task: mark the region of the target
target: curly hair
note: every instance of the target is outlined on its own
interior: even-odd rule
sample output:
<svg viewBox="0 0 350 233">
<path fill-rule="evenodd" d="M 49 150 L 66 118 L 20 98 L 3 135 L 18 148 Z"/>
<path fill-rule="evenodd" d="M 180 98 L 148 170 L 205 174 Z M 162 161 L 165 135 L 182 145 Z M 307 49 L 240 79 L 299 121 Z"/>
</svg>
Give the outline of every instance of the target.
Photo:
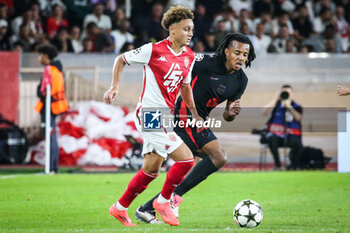
<svg viewBox="0 0 350 233">
<path fill-rule="evenodd" d="M 48 56 L 50 60 L 55 59 L 53 58 L 57 57 L 58 53 L 57 48 L 55 46 L 48 44 L 44 44 L 39 46 L 38 45 L 37 52 L 43 54 L 44 54 Z"/>
<path fill-rule="evenodd" d="M 237 33 L 230 33 L 226 35 L 219 46 L 215 52 L 215 56 L 217 56 L 223 64 L 224 62 L 225 64 L 226 60 L 225 49 L 230 47 L 232 45 L 232 41 L 237 41 L 245 44 L 249 44 L 250 47 L 247 61 L 245 63 L 246 67 L 250 67 L 252 62 L 256 57 L 255 50 L 254 52 L 254 47 L 252 43 L 249 38 L 241 34 Z"/>
<path fill-rule="evenodd" d="M 185 19 L 193 19 L 194 17 L 194 16 L 191 10 L 187 8 L 180 5 L 179 5 L 175 7 L 174 6 L 169 9 L 163 16 L 162 22 L 161 23 L 162 27 L 166 30 L 169 30 L 169 26 L 175 23 L 177 23 Z"/>
</svg>

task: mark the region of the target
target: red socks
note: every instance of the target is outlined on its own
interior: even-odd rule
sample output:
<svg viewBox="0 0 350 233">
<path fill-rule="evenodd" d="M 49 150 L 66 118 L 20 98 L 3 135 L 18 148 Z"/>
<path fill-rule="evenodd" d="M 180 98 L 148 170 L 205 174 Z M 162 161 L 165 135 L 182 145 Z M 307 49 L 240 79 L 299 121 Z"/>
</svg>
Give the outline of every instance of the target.
<svg viewBox="0 0 350 233">
<path fill-rule="evenodd" d="M 170 199 L 171 195 L 177 186 L 181 183 L 185 176 L 190 170 L 194 163 L 193 157 L 192 159 L 190 159 L 178 161 L 169 169 L 161 194 L 165 199 Z"/>
<path fill-rule="evenodd" d="M 156 178 L 157 178 L 158 174 L 157 175 L 148 173 L 146 172 L 142 169 L 140 169 L 134 176 L 129 183 L 126 190 L 122 196 L 119 200 L 119 202 L 123 207 L 128 208 L 129 206 L 135 198 L 147 188 L 148 184 Z"/>
</svg>

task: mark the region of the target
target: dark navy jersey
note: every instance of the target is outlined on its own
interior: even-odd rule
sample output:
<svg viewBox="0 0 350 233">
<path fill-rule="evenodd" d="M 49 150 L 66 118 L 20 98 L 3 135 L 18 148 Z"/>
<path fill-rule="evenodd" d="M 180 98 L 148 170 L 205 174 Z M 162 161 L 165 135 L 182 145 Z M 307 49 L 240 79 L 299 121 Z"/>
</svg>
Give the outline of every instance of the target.
<svg viewBox="0 0 350 233">
<path fill-rule="evenodd" d="M 216 56 L 212 56 L 200 54 L 196 54 L 196 60 L 192 72 L 192 78 L 191 85 L 193 92 L 194 99 L 198 114 L 204 119 L 208 117 L 212 109 L 213 109 L 219 104 L 227 100 L 232 101 L 240 99 L 246 88 L 248 79 L 243 70 L 241 69 L 231 74 L 228 73 L 224 64 L 221 64 Z M 179 112 L 180 109 L 185 110 L 185 104 L 180 96 L 177 101 L 175 107 L 175 112 Z"/>
</svg>

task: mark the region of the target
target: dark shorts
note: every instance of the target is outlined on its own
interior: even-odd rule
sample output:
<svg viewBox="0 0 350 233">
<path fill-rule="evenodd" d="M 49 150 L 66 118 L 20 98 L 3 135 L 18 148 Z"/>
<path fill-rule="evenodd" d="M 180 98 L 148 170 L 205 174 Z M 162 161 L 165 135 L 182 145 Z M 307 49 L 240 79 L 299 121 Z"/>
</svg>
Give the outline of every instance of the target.
<svg viewBox="0 0 350 233">
<path fill-rule="evenodd" d="M 203 146 L 212 141 L 216 139 L 217 139 L 213 132 L 208 128 L 197 132 L 197 128 L 183 128 L 178 127 L 174 128 L 174 132 L 176 132 L 184 142 L 187 145 L 194 155 L 197 155 L 196 152 L 197 149 L 201 149 Z"/>
</svg>

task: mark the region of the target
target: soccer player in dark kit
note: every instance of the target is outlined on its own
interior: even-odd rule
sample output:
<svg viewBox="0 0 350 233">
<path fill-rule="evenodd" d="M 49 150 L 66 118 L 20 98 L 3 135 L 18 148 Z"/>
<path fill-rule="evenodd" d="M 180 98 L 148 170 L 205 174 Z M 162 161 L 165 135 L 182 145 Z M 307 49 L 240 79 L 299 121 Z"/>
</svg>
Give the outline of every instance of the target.
<svg viewBox="0 0 350 233">
<path fill-rule="evenodd" d="M 219 104 L 227 100 L 226 107 L 223 116 L 226 121 L 233 121 L 240 112 L 240 99 L 246 88 L 248 79 L 241 67 L 245 64 L 248 68 L 256 57 L 253 46 L 248 37 L 240 34 L 227 34 L 213 56 L 198 54 L 196 56 L 196 61 L 193 69 L 191 85 L 193 92 L 194 99 L 198 114 L 204 119 L 208 117 L 210 112 Z M 175 215 L 178 216 L 178 207 L 182 201 L 182 196 L 224 165 L 228 157 L 214 134 L 209 128 L 184 127 L 180 128 L 179 124 L 173 129 L 182 139 L 195 155 L 203 158 L 190 172 L 175 190 L 172 196 L 171 203 Z M 152 203 L 156 196 L 154 198 L 136 210 L 136 218 L 147 223 L 159 223 L 155 215 Z M 192 115 L 180 96 L 175 104 L 175 121 L 186 121 L 186 117 Z"/>
</svg>

